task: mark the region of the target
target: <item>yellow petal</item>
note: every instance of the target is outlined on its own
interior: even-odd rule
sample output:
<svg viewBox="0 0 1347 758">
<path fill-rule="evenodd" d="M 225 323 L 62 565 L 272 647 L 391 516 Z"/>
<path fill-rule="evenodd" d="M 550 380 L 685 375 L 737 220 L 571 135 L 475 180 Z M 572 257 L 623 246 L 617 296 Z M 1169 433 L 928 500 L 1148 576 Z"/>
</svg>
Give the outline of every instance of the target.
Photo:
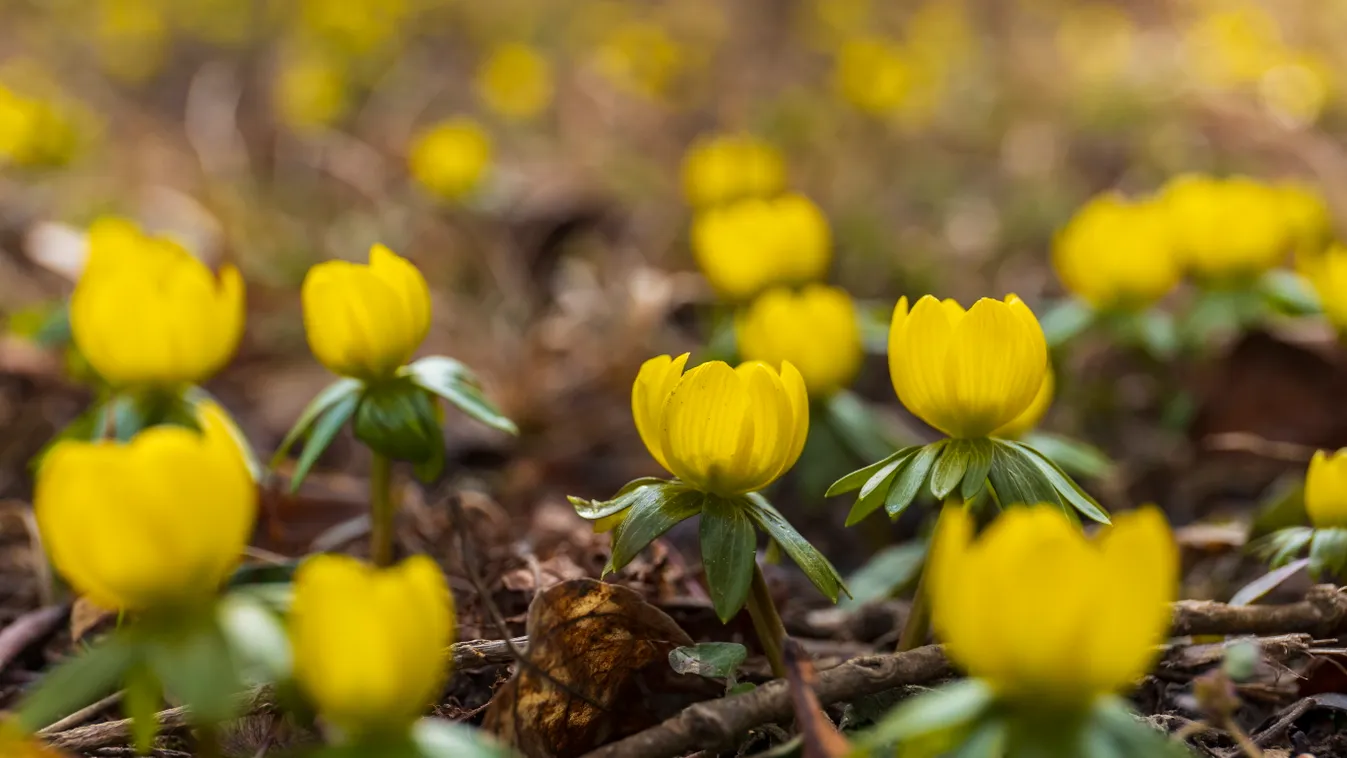
<svg viewBox="0 0 1347 758">
<path fill-rule="evenodd" d="M 773 369 L 761 362 L 749 362 L 739 366 L 736 371 L 742 379 L 749 398 L 751 421 L 754 433 L 749 453 L 746 457 L 731 488 L 735 490 L 754 491 L 767 486 L 779 476 L 788 462 L 794 441 L 794 412 L 781 379 Z"/>
<path fill-rule="evenodd" d="M 664 406 L 671 392 L 681 377 L 690 354 L 685 353 L 676 358 L 665 355 L 649 359 L 643 364 L 633 385 L 632 394 L 632 413 L 639 435 L 650 453 L 663 468 L 671 471 L 663 451 L 660 431 L 662 423 Z"/>
<path fill-rule="evenodd" d="M 685 374 L 672 391 L 665 405 L 661 430 L 661 446 L 671 470 L 678 478 L 703 491 L 726 495 L 739 494 L 732 487 L 743 479 L 743 468 L 753 446 L 754 432 L 751 398 L 738 374 L 724 362 L 714 361 L 696 367 Z"/>
<path fill-rule="evenodd" d="M 1049 370 L 1045 374 L 1041 387 L 1029 407 L 1008 423 L 993 432 L 991 436 L 1008 439 L 1017 439 L 1037 427 L 1040 422 L 1051 406 L 1054 398 L 1055 386 L 1055 379 L 1053 371 Z"/>
<path fill-rule="evenodd" d="M 889 338 L 889 365 L 892 382 L 900 401 L 916 416 L 932 426 L 948 434 L 954 434 L 945 417 L 951 410 L 946 398 L 946 353 L 954 330 L 950 308 L 929 295 L 921 297 L 909 314 L 905 297 L 895 310 Z"/>
<path fill-rule="evenodd" d="M 782 468 L 781 474 L 790 469 L 798 460 L 805 446 L 809 431 L 809 400 L 804 379 L 799 371 L 788 361 L 782 361 L 780 374 L 783 387 L 788 398 L 792 416 L 793 438 L 787 452 L 786 460 Z"/>
<path fill-rule="evenodd" d="M 1041 387 L 1047 368 L 1046 342 L 1036 320 L 1020 301 L 1012 296 L 1007 302 L 985 299 L 979 300 L 958 323 L 950 340 L 944 368 L 946 377 L 951 386 L 944 399 L 948 404 L 942 417 L 950 427 L 944 430 L 956 437 L 972 438 L 985 436 L 1011 421 L 1030 406 Z"/>
<path fill-rule="evenodd" d="M 341 261 L 329 261 L 310 268 L 301 289 L 306 333 L 314 356 L 334 373 L 369 380 L 387 378 L 410 358 L 423 335 L 409 319 L 407 306 L 394 288 L 382 278 L 373 274 L 368 267 Z"/>
<path fill-rule="evenodd" d="M 1309 465 L 1305 481 L 1304 499 L 1306 511 L 1312 524 L 1317 528 L 1347 527 L 1347 448 L 1331 454 L 1322 450 L 1316 452 Z"/>
<path fill-rule="evenodd" d="M 399 302 L 397 332 L 403 336 L 403 344 L 410 344 L 412 353 L 423 342 L 429 330 L 431 315 L 430 293 L 426 280 L 416 267 L 381 244 L 374 244 L 369 253 L 369 272 L 390 287 Z"/>
</svg>

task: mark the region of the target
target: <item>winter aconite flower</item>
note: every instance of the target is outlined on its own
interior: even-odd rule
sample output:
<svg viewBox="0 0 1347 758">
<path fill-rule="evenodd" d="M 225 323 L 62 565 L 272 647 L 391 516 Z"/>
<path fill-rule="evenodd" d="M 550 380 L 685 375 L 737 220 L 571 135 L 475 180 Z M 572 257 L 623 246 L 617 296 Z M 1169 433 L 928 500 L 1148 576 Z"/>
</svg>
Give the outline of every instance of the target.
<svg viewBox="0 0 1347 758">
<path fill-rule="evenodd" d="M 1036 428 L 1051 406 L 1054 398 L 1055 386 L 1054 373 L 1050 370 L 1045 373 L 1041 387 L 1031 404 L 1013 420 L 994 431 L 993 436 L 1008 439 L 1017 439 Z"/>
<path fill-rule="evenodd" d="M 1304 499 L 1306 511 L 1313 525 L 1317 528 L 1347 527 L 1347 448 L 1333 453 L 1321 450 L 1315 453 L 1309 465 L 1306 477 Z"/>
<path fill-rule="evenodd" d="M 439 567 L 427 556 L 415 556 L 390 569 L 376 569 L 348 556 L 321 555 L 308 559 L 295 574 L 291 634 L 295 655 L 295 677 L 322 717 L 351 740 L 373 735 L 395 736 L 406 731 L 431 704 L 447 674 L 448 647 L 453 642 L 454 614 L 452 599 Z"/>
<path fill-rule="evenodd" d="M 824 398 L 847 386 L 859 370 L 863 354 L 859 322 L 854 302 L 844 290 L 816 283 L 798 291 L 782 288 L 770 290 L 759 296 L 736 320 L 736 333 L 739 350 L 744 359 L 762 361 L 775 366 L 787 361 L 798 369 L 812 398 Z"/>
<path fill-rule="evenodd" d="M 1178 552 L 1161 512 L 1151 507 L 1119 516 L 1115 525 L 1091 540 L 1054 507 L 1042 505 L 1005 510 L 981 536 L 974 540 L 974 519 L 962 509 L 946 513 L 934 537 L 930 581 L 934 628 L 950 657 L 973 677 L 987 682 L 999 698 L 1035 707 L 1080 708 L 1096 697 L 1126 690 L 1148 670 L 1167 631 L 1178 580 Z"/>
<path fill-rule="evenodd" d="M 785 187 L 785 162 L 778 150 L 766 142 L 750 136 L 728 134 L 700 138 L 688 149 L 682 164 L 682 178 L 684 193 L 689 204 L 695 207 L 706 207 L 751 197 L 767 197 L 778 193 Z"/>
<path fill-rule="evenodd" d="M 664 355 L 648 360 L 642 367 L 633 387 L 632 406 L 637 429 L 651 455 L 674 476 L 697 490 L 725 497 L 757 491 L 772 483 L 794 464 L 803 449 L 808 430 L 808 401 L 804 380 L 792 364 L 782 361 L 780 372 L 765 363 L 753 361 L 734 368 L 720 361 L 708 362 L 683 373 L 688 354 L 673 358 Z"/>
<path fill-rule="evenodd" d="M 477 71 L 475 83 L 477 94 L 489 109 L 504 117 L 523 120 L 535 117 L 550 105 L 553 95 L 552 71 L 548 61 L 536 48 L 518 43 L 508 43 L 495 48 Z"/>
<path fill-rule="evenodd" d="M 1178 284 L 1182 273 L 1180 262 L 1175 253 L 1168 215 L 1162 206 L 1151 200 L 1130 201 L 1116 194 L 1110 193 L 1094 198 L 1079 210 L 1055 240 L 1053 258 L 1054 267 L 1065 288 L 1098 310 L 1135 310 L 1147 307 L 1164 296 Z"/>
<path fill-rule="evenodd" d="M 1199 175 L 1184 175 L 1171 180 L 1161 191 L 1160 200 L 1168 211 L 1171 231 L 1181 259 L 1189 271 L 1202 280 L 1219 282 L 1246 279 L 1259 275 L 1278 264 L 1286 257 L 1295 239 L 1295 230 L 1282 196 L 1276 189 L 1247 177 L 1216 178 Z"/>
<path fill-rule="evenodd" d="M 491 137 L 479 123 L 465 116 L 445 120 L 419 133 L 414 139 L 409 152 L 408 163 L 411 175 L 429 193 L 442 200 L 455 201 L 467 198 L 480 188 L 492 164 L 493 147 Z"/>
<path fill-rule="evenodd" d="M 901 45 L 876 37 L 860 37 L 846 40 L 839 48 L 834 76 L 834 87 L 845 100 L 860 110 L 875 116 L 887 115 L 903 104 L 913 87 L 914 71 Z"/>
<path fill-rule="evenodd" d="M 1301 255 L 1298 261 L 1299 270 L 1318 295 L 1320 304 L 1326 317 L 1340 333 L 1347 334 L 1347 248 L 1340 244 L 1334 244 L 1322 253 Z"/>
<path fill-rule="evenodd" d="M 940 301 L 930 295 L 922 297 L 909 311 L 907 297 L 901 298 L 894 312 L 889 339 L 889 369 L 896 393 L 908 410 L 932 426 L 953 438 L 976 438 L 988 436 L 1023 413 L 1037 397 L 1048 369 L 1046 339 L 1033 313 L 1013 294 L 1002 301 L 983 298 L 967 310 L 953 300 Z"/>
<path fill-rule="evenodd" d="M 745 300 L 772 286 L 807 282 L 822 277 L 831 261 L 831 233 L 827 219 L 814 203 L 802 195 L 788 194 L 771 200 L 751 199 L 704 211 L 695 218 L 691 234 L 693 251 L 699 267 L 720 296 L 728 300 Z"/>
<path fill-rule="evenodd" d="M 368 265 L 339 261 L 328 261 L 311 267 L 301 287 L 306 332 L 312 352 L 328 369 L 340 375 L 367 380 L 387 378 L 409 361 L 428 333 L 431 308 L 428 284 L 416 267 L 384 246 L 377 244 L 370 249 Z"/>
<path fill-rule="evenodd" d="M 70 317 L 74 341 L 84 356 L 103 378 L 115 385 L 200 383 L 224 366 L 237 349 L 244 327 L 244 285 L 238 270 L 227 264 L 216 274 L 181 246 L 166 238 L 145 235 L 129 221 L 102 218 L 90 228 L 88 262 L 71 298 Z"/>
<path fill-rule="evenodd" d="M 213 595 L 233 569 L 251 535 L 257 499 L 254 481 L 226 416 L 221 412 L 201 413 L 202 432 L 176 426 L 155 426 L 135 436 L 129 443 L 68 441 L 58 443 L 45 457 L 38 472 L 34 507 L 43 541 L 56 569 L 79 591 L 101 607 L 120 610 L 142 610 L 195 604 Z"/>
</svg>

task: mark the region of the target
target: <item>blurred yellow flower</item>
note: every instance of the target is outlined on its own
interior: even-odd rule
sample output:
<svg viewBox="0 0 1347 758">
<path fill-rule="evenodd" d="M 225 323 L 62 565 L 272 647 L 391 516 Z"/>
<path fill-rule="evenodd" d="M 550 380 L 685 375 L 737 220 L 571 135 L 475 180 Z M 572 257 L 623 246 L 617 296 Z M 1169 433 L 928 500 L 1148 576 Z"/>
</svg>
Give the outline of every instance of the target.
<svg viewBox="0 0 1347 758">
<path fill-rule="evenodd" d="M 1255 82 L 1276 62 L 1283 49 L 1278 22 L 1268 10 L 1253 2 L 1214 3 L 1214 10 L 1200 15 L 1184 33 L 1184 53 L 1195 78 L 1208 86 L 1222 89 Z"/>
<path fill-rule="evenodd" d="M 967 310 L 954 300 L 939 300 L 929 295 L 922 297 L 909 311 L 907 297 L 901 298 L 894 312 L 889 338 L 889 363 L 891 379 L 899 399 L 914 415 L 953 438 L 985 438 L 1014 420 L 1027 410 L 1038 395 L 1048 370 L 1046 338 L 1033 313 L 1018 297 L 1009 294 L 1004 301 L 982 298 Z"/>
<path fill-rule="evenodd" d="M 694 256 L 700 269 L 720 296 L 729 300 L 745 300 L 774 285 L 805 283 L 825 275 L 831 259 L 831 234 L 827 218 L 814 203 L 802 195 L 788 194 L 771 200 L 749 199 L 703 211 L 694 218 L 691 239 Z"/>
<path fill-rule="evenodd" d="M 369 381 L 387 378 L 410 360 L 430 329 L 431 306 L 428 285 L 416 266 L 377 243 L 369 251 L 368 265 L 336 260 L 317 264 L 308 271 L 301 288 L 305 327 L 310 347 L 316 358 L 334 373 Z"/>
<path fill-rule="evenodd" d="M 1275 190 L 1279 193 L 1288 222 L 1294 252 L 1302 254 L 1316 254 L 1322 252 L 1329 244 L 1333 236 L 1333 228 L 1330 210 L 1324 197 L 1317 188 L 1298 181 L 1288 181 L 1276 186 Z"/>
<path fill-rule="evenodd" d="M 1281 194 L 1274 188 L 1247 177 L 1216 178 L 1191 174 L 1177 177 L 1168 182 L 1161 191 L 1160 198 L 1170 216 L 1171 229 L 1181 260 L 1197 278 L 1207 281 L 1227 281 L 1245 279 L 1259 275 L 1280 263 L 1289 251 L 1293 231 Z"/>
<path fill-rule="evenodd" d="M 295 654 L 295 678 L 325 720 L 342 730 L 347 739 L 376 733 L 394 735 L 407 729 L 431 705 L 448 674 L 449 654 L 455 627 L 453 601 L 438 565 L 425 555 L 412 556 L 397 566 L 380 570 L 345 555 L 317 555 L 306 560 L 295 574 L 290 633 Z"/>
<path fill-rule="evenodd" d="M 113 385 L 199 383 L 221 369 L 235 353 L 243 332 L 245 318 L 244 285 L 240 273 L 231 265 L 222 266 L 217 276 L 202 262 L 170 239 L 145 235 L 129 221 L 107 217 L 92 224 L 88 237 L 89 254 L 85 269 L 73 293 L 70 305 L 71 329 L 76 346 L 100 375 Z"/>
<path fill-rule="evenodd" d="M 139 433 L 129 443 L 61 441 L 48 452 L 38 469 L 34 506 L 44 545 L 55 567 L 74 588 L 104 609 L 141 611 L 197 604 L 212 596 L 234 567 L 251 536 L 257 503 L 256 487 L 227 416 L 219 408 L 198 415 L 202 432 L 175 426 L 156 426 Z"/>
<path fill-rule="evenodd" d="M 1133 56 L 1137 34 L 1136 25 L 1126 11 L 1112 4 L 1092 1 L 1079 4 L 1071 4 L 1063 8 L 1055 36 L 1056 47 L 1066 73 L 1076 78 L 1085 86 L 1097 86 L 1118 80 L 1125 72 Z"/>
<path fill-rule="evenodd" d="M 412 15 L 411 3 L 407 0 L 301 0 L 295 4 L 298 11 L 297 28 L 313 41 L 348 57 L 368 56 L 396 44 L 404 26 Z"/>
<path fill-rule="evenodd" d="M 1335 82 L 1332 66 L 1324 60 L 1305 55 L 1296 55 L 1271 67 L 1263 74 L 1258 83 L 1258 90 L 1261 101 L 1270 113 L 1289 126 L 1300 127 L 1316 122 L 1334 93 Z"/>
<path fill-rule="evenodd" d="M 687 202 L 694 207 L 712 206 L 750 197 L 764 197 L 778 194 L 785 187 L 785 165 L 783 157 L 775 147 L 752 136 L 726 134 L 699 137 L 688 149 L 682 162 L 682 183 Z"/>
<path fill-rule="evenodd" d="M 683 373 L 689 355 L 673 358 L 666 355 L 650 359 L 642 367 L 634 383 L 632 395 L 633 416 L 639 433 L 651 455 L 676 478 L 701 491 L 729 498 L 763 489 L 785 473 L 798 460 L 807 436 L 809 419 L 807 391 L 800 373 L 788 362 L 783 362 L 779 371 L 756 360 L 733 368 L 720 361 L 708 362 Z"/>
<path fill-rule="evenodd" d="M 929 578 L 934 628 L 950 657 L 972 676 L 986 681 L 1002 697 L 1029 705 L 1079 709 L 1097 697 L 1128 689 L 1149 669 L 1168 630 L 1178 582 L 1178 552 L 1163 515 L 1153 506 L 1122 515 L 1096 538 L 1088 538 L 1054 506 L 1038 505 L 1006 509 L 978 539 L 973 540 L 974 521 L 965 509 L 946 509 L 933 540 Z"/>
<path fill-rule="evenodd" d="M 1179 283 L 1182 273 L 1170 231 L 1170 220 L 1164 207 L 1151 200 L 1130 201 L 1113 192 L 1096 197 L 1084 205 L 1056 237 L 1053 252 L 1054 267 L 1064 286 L 1073 294 L 1100 310 L 1118 309 L 1131 310 L 1145 309 L 1167 294 Z"/>
<path fill-rule="evenodd" d="M 72 114 L 52 101 L 22 95 L 0 85 L 0 167 L 9 162 L 21 166 L 58 166 L 67 163 L 73 156 L 78 144 L 78 134 Z"/>
<path fill-rule="evenodd" d="M 281 121 L 293 130 L 301 133 L 314 131 L 330 125 L 342 117 L 347 111 L 349 84 L 346 72 L 336 60 L 312 50 L 306 50 L 284 56 L 272 92 L 272 101 Z"/>
<path fill-rule="evenodd" d="M 413 139 L 408 158 L 409 169 L 414 179 L 427 191 L 438 198 L 451 201 L 462 200 L 478 190 L 491 167 L 493 147 L 490 135 L 474 120 L 464 117 L 444 120 L 421 132 Z"/>
<path fill-rule="evenodd" d="M 1006 439 L 1017 439 L 1036 428 L 1052 405 L 1055 391 L 1055 377 L 1053 371 L 1049 370 L 1045 373 L 1042 384 L 1032 403 L 1018 416 L 1010 422 L 996 430 L 991 436 Z"/>
<path fill-rule="evenodd" d="M 902 105 L 911 88 L 914 73 L 900 45 L 879 38 L 860 37 L 845 40 L 838 51 L 834 74 L 834 87 L 844 100 L 860 110 L 875 116 L 886 115 Z"/>
<path fill-rule="evenodd" d="M 156 0 L 99 0 L 96 7 L 97 16 L 94 28 L 100 65 L 110 75 L 129 82 L 140 82 L 157 73 L 164 63 L 170 39 L 170 29 L 162 4 Z"/>
<path fill-rule="evenodd" d="M 1298 257 L 1298 267 L 1301 273 L 1317 293 L 1323 313 L 1339 332 L 1347 334 L 1347 248 L 1340 244 L 1335 244 L 1324 252 L 1315 254 L 1304 254 Z"/>
<path fill-rule="evenodd" d="M 69 754 L 43 744 L 39 739 L 26 735 L 14 722 L 2 722 L 0 726 L 0 754 L 8 758 L 69 758 Z"/>
<path fill-rule="evenodd" d="M 490 110 L 504 117 L 516 119 L 530 119 L 544 111 L 551 103 L 554 90 L 552 70 L 549 62 L 536 48 L 520 43 L 507 43 L 495 48 L 477 71 L 475 83 L 477 94 Z"/>
<path fill-rule="evenodd" d="M 658 99 L 667 95 L 684 64 L 684 55 L 680 47 L 659 24 L 641 21 L 630 21 L 618 25 L 605 36 L 594 55 L 594 68 L 610 82 L 622 89 L 647 98 Z"/>
<path fill-rule="evenodd" d="M 1306 511 L 1312 524 L 1317 528 L 1347 528 L 1347 448 L 1331 453 L 1321 450 L 1316 452 L 1309 465 L 1305 481 L 1304 500 Z"/>
<path fill-rule="evenodd" d="M 744 359 L 778 365 L 787 361 L 797 368 L 802 376 L 811 398 L 824 398 L 849 384 L 859 370 L 863 356 L 859 321 L 853 301 L 845 290 L 820 284 L 813 284 L 797 292 L 787 288 L 772 289 L 759 296 L 736 318 L 736 333 L 739 352 Z"/>
</svg>

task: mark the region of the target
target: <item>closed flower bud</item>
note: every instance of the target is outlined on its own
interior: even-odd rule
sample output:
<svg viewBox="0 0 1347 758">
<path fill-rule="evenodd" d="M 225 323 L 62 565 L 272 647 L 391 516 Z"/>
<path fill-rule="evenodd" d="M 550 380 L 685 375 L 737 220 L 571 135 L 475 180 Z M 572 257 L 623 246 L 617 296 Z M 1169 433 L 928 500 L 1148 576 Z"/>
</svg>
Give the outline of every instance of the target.
<svg viewBox="0 0 1347 758">
<path fill-rule="evenodd" d="M 550 105 L 553 95 L 552 71 L 549 62 L 536 49 L 524 44 L 511 43 L 496 47 L 478 71 L 475 83 L 477 94 L 491 111 L 505 117 L 515 119 L 528 119 L 536 116 Z"/>
<path fill-rule="evenodd" d="M 1048 372 L 1046 339 L 1033 313 L 1013 294 L 1002 301 L 983 298 L 966 311 L 954 300 L 941 301 L 929 295 L 921 298 L 910 311 L 905 296 L 895 308 L 889 338 L 889 368 L 896 394 L 911 413 L 953 438 L 983 438 L 1015 420 L 1031 406 Z"/>
<path fill-rule="evenodd" d="M 751 199 L 701 212 L 694 221 L 692 232 L 692 248 L 699 267 L 720 296 L 729 300 L 745 300 L 774 285 L 803 283 L 821 277 L 827 270 L 831 257 L 831 236 L 827 219 L 814 203 L 801 195 L 790 194 L 771 200 Z"/>
<path fill-rule="evenodd" d="M 765 197 L 779 193 L 785 187 L 785 163 L 779 152 L 772 145 L 747 135 L 718 135 L 699 138 L 688 150 L 682 163 L 682 181 L 687 202 L 694 207 L 706 207 L 751 197 Z"/>
<path fill-rule="evenodd" d="M 430 194 L 442 200 L 459 201 L 475 193 L 482 184 L 491 166 L 493 149 L 491 137 L 477 122 L 467 118 L 452 118 L 441 122 L 417 135 L 410 148 L 408 163 L 412 177 Z"/>
<path fill-rule="evenodd" d="M 378 243 L 370 249 L 368 266 L 344 261 L 330 261 L 314 265 L 305 277 L 301 290 L 305 327 L 310 347 L 317 359 L 335 373 L 368 381 L 390 378 L 398 368 L 407 363 L 425 338 L 429 328 L 431 308 L 428 285 L 416 266 Z"/>
<path fill-rule="evenodd" d="M 1114 526 L 1089 539 L 1055 507 L 1042 505 L 1008 508 L 975 540 L 973 519 L 964 509 L 946 510 L 932 543 L 932 559 L 929 576 L 934 628 L 951 658 L 972 676 L 988 682 L 1000 697 L 1034 707 L 1082 708 L 1096 697 L 1126 690 L 1148 670 L 1168 629 L 1178 581 L 1178 552 L 1162 514 L 1152 506 L 1119 516 Z"/>
<path fill-rule="evenodd" d="M 1347 334 L 1347 248 L 1339 244 L 1335 244 L 1322 252 L 1298 256 L 1298 267 L 1301 273 L 1317 293 L 1323 313 L 1332 325 L 1341 333 Z"/>
<path fill-rule="evenodd" d="M 319 555 L 306 560 L 295 575 L 291 623 L 296 679 L 323 718 L 352 738 L 373 735 L 401 736 L 432 703 L 448 674 L 448 649 L 454 638 L 453 601 L 439 567 L 427 556 L 414 556 L 389 569 L 377 569 L 347 556 Z"/>
<path fill-rule="evenodd" d="M 115 385 L 200 383 L 223 367 L 233 355 L 241 339 L 245 318 L 244 285 L 238 270 L 226 264 L 216 277 L 205 264 L 169 239 L 145 235 L 128 221 L 102 218 L 89 231 L 89 254 L 85 269 L 71 297 L 70 316 L 74 341 L 83 355 L 105 380 Z"/>
<path fill-rule="evenodd" d="M 45 456 L 38 472 L 34 506 L 44 545 L 54 565 L 72 586 L 102 608 L 136 611 L 192 605 L 212 596 L 234 568 L 252 532 L 257 500 L 255 485 L 227 416 L 217 408 L 199 414 L 202 432 L 175 426 L 158 426 L 139 433 L 129 443 L 61 441 Z"/>
<path fill-rule="evenodd" d="M 1304 496 L 1305 508 L 1312 524 L 1317 528 L 1347 528 L 1347 448 L 1331 454 L 1322 450 L 1315 453 L 1309 465 L 1305 481 Z"/>
<path fill-rule="evenodd" d="M 1178 284 L 1182 271 L 1174 249 L 1168 216 L 1162 206 L 1151 200 L 1131 201 L 1111 193 L 1097 197 L 1086 204 L 1057 236 L 1054 246 L 1053 263 L 1059 278 L 1070 292 L 1100 310 L 1137 310 L 1146 308 L 1164 296 Z"/>
<path fill-rule="evenodd" d="M 1185 175 L 1170 181 L 1161 192 L 1160 200 L 1168 210 L 1171 230 L 1181 259 L 1189 271 L 1199 279 L 1218 282 L 1253 278 L 1276 266 L 1286 257 L 1294 240 L 1293 229 L 1281 195 L 1273 188 L 1246 177 L 1222 179 L 1196 175 Z"/>
<path fill-rule="evenodd" d="M 702 492 L 728 497 L 757 491 L 771 484 L 794 464 L 803 449 L 808 430 L 808 399 L 801 373 L 784 361 L 779 372 L 763 362 L 747 362 L 734 369 L 719 360 L 703 364 L 683 373 L 689 355 L 677 357 L 659 356 L 644 363 L 634 384 L 632 395 L 633 414 L 639 434 L 653 457 L 674 476 Z"/>
<path fill-rule="evenodd" d="M 858 372 L 863 356 L 860 328 L 854 302 L 843 289 L 816 284 L 798 291 L 782 288 L 770 290 L 759 296 L 736 320 L 736 332 L 739 351 L 745 360 L 762 361 L 775 366 L 786 360 L 800 371 L 811 398 L 824 398 L 847 386 Z"/>
</svg>

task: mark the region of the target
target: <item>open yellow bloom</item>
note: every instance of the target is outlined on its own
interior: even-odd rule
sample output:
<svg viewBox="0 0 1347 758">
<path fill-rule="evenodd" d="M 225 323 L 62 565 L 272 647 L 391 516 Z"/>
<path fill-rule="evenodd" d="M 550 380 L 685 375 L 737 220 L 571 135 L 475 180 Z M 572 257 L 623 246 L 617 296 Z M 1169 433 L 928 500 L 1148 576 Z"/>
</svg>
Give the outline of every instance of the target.
<svg viewBox="0 0 1347 758">
<path fill-rule="evenodd" d="M 1171 180 L 1162 190 L 1160 200 L 1169 212 L 1171 229 L 1181 260 L 1195 276 L 1208 281 L 1235 280 L 1257 276 L 1278 264 L 1287 255 L 1293 242 L 1295 230 L 1287 213 L 1283 197 L 1276 189 L 1246 177 L 1219 179 L 1198 175 L 1184 175 Z"/>
<path fill-rule="evenodd" d="M 135 436 L 129 443 L 62 441 L 50 450 L 38 471 L 34 507 L 44 545 L 54 565 L 72 586 L 102 608 L 121 610 L 142 610 L 194 604 L 212 596 L 233 569 L 251 535 L 257 504 L 256 486 L 227 417 L 217 408 L 199 415 L 202 432 L 174 426 L 153 427 Z"/>
<path fill-rule="evenodd" d="M 682 179 L 685 196 L 689 204 L 695 207 L 703 207 L 720 204 L 749 197 L 765 197 L 779 193 L 785 187 L 785 163 L 780 153 L 770 144 L 751 136 L 729 134 L 701 137 L 688 148 L 682 164 Z"/>
<path fill-rule="evenodd" d="M 553 84 L 551 67 L 547 59 L 535 48 L 519 43 L 510 43 L 496 47 L 477 72 L 475 84 L 478 95 L 491 111 L 508 118 L 528 119 L 538 115 L 550 105 L 553 97 Z"/>
<path fill-rule="evenodd" d="M 895 307 L 889 338 L 889 368 L 895 391 L 908 410 L 935 428 L 954 438 L 986 437 L 1016 419 L 1035 400 L 1048 371 L 1045 337 L 1033 313 L 1014 294 L 1001 301 L 983 298 L 966 311 L 954 300 L 941 301 L 927 294 L 909 310 L 906 296 Z"/>
<path fill-rule="evenodd" d="M 71 298 L 70 313 L 73 338 L 81 352 L 104 379 L 115 385 L 196 383 L 208 378 L 228 362 L 240 342 L 245 322 L 244 283 L 236 267 L 223 265 L 217 278 L 206 265 L 172 240 L 142 234 L 131 222 L 117 219 L 101 219 L 90 228 L 87 264 Z"/>
<path fill-rule="evenodd" d="M 747 299 L 772 285 L 804 283 L 822 277 L 831 261 L 831 235 L 827 219 L 814 203 L 802 195 L 788 194 L 771 200 L 749 199 L 700 212 L 694 220 L 691 243 L 697 263 L 711 284 L 722 297 L 731 300 Z"/>
<path fill-rule="evenodd" d="M 408 159 L 409 169 L 414 179 L 427 191 L 443 200 L 461 200 L 475 192 L 482 183 L 491 165 L 493 148 L 490 136 L 475 120 L 464 117 L 446 119 L 421 133 L 413 140 Z"/>
<path fill-rule="evenodd" d="M 305 277 L 301 291 L 306 332 L 311 349 L 317 359 L 334 373 L 369 381 L 391 377 L 396 370 L 408 362 L 426 336 L 430 323 L 431 307 L 428 285 L 416 266 L 377 243 L 370 249 L 368 266 L 339 260 L 314 265 Z"/>
<path fill-rule="evenodd" d="M 802 377 L 792 364 L 783 361 L 779 372 L 765 363 L 754 361 L 733 368 L 720 361 L 709 362 L 682 373 L 689 356 L 685 354 L 675 358 L 666 355 L 653 358 L 644 363 L 632 387 L 633 416 L 640 436 L 651 454 L 669 473 L 698 490 L 726 497 L 753 492 L 768 486 L 793 466 L 802 451 L 808 431 L 808 397 Z"/>
<path fill-rule="evenodd" d="M 1324 314 L 1339 332 L 1347 333 L 1347 248 L 1339 244 L 1335 244 L 1323 252 L 1298 256 L 1298 267 L 1301 273 L 1309 282 L 1317 294 Z"/>
<path fill-rule="evenodd" d="M 1167 631 L 1178 580 L 1178 551 L 1162 514 L 1153 506 L 1119 516 L 1114 526 L 1089 539 L 1054 506 L 1042 505 L 1008 509 L 975 541 L 973 518 L 963 509 L 946 511 L 934 537 L 929 575 L 934 628 L 950 657 L 972 676 L 987 681 L 1002 697 L 1077 709 L 1098 696 L 1125 690 L 1148 670 Z"/>
<path fill-rule="evenodd" d="M 1305 481 L 1304 500 L 1306 511 L 1312 524 L 1318 528 L 1347 527 L 1347 448 L 1331 453 L 1321 450 L 1316 452 L 1309 465 Z"/>
<path fill-rule="evenodd" d="M 430 706 L 448 674 L 448 646 L 453 642 L 454 614 L 452 598 L 439 567 L 427 556 L 412 556 L 397 566 L 380 570 L 347 556 L 319 555 L 306 560 L 295 574 L 291 629 L 296 679 L 323 717 L 351 737 L 375 733 L 393 736 L 406 730 Z"/>
<path fill-rule="evenodd" d="M 1109 193 L 1094 198 L 1081 208 L 1054 241 L 1053 265 L 1063 284 L 1070 292 L 1098 309 L 1145 309 L 1177 286 L 1182 274 L 1180 263 L 1175 253 L 1168 217 L 1163 207 L 1153 201 L 1129 201 L 1117 194 Z"/>
<path fill-rule="evenodd" d="M 787 361 L 799 370 L 811 397 L 825 397 L 848 385 L 859 370 L 863 356 L 860 327 L 854 302 L 845 290 L 816 283 L 799 291 L 783 288 L 770 290 L 759 296 L 736 320 L 736 334 L 739 351 L 744 359 L 762 361 L 775 366 Z"/>
<path fill-rule="evenodd" d="M 1045 373 L 1043 381 L 1039 391 L 1030 405 L 1013 420 L 996 430 L 991 436 L 1006 439 L 1017 439 L 1036 428 L 1051 406 L 1054 398 L 1055 386 L 1055 380 L 1054 373 L 1050 370 Z"/>
</svg>

